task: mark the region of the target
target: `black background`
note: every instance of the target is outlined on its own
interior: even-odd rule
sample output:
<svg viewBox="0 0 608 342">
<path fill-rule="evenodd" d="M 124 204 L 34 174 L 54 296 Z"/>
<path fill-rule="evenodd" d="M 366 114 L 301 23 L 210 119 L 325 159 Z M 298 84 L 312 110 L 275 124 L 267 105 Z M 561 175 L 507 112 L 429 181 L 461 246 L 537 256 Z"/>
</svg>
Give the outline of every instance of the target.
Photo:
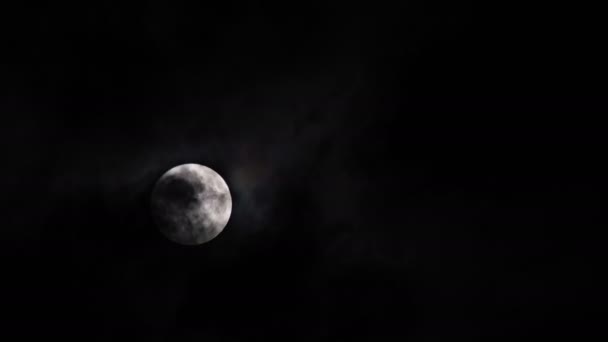
<svg viewBox="0 0 608 342">
<path fill-rule="evenodd" d="M 242 341 L 278 339 L 288 341 L 439 341 L 456 337 L 485 341 L 566 336 L 580 340 L 601 339 L 602 283 L 604 209 L 599 203 L 605 191 L 605 127 L 599 119 L 605 103 L 600 11 L 590 8 L 411 1 L 396 5 L 311 2 L 273 4 L 260 2 L 208 4 L 152 1 L 1 5 L 3 55 L 0 142 L 3 156 L 2 197 L 2 331 L 9 339 L 58 336 L 90 341 L 131 339 L 153 341 Z M 171 167 L 188 161 L 208 165 L 223 175 L 233 192 L 233 214 L 225 232 L 208 244 L 190 248 L 173 244 L 156 231 L 148 211 L 148 197 L 155 180 Z"/>
</svg>

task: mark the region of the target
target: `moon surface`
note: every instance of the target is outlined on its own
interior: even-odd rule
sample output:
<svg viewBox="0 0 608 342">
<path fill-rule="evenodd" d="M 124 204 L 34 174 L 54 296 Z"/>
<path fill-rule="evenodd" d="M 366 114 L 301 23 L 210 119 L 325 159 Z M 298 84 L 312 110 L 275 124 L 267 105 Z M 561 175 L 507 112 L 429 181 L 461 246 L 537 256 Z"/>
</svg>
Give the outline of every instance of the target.
<svg viewBox="0 0 608 342">
<path fill-rule="evenodd" d="M 209 167 L 196 164 L 183 164 L 175 167 L 166 172 L 156 183 L 151 196 L 151 205 L 152 215 L 163 235 L 174 242 L 185 245 L 197 245 L 205 243 L 217 237 L 223 230 L 227 224 L 231 215 L 232 207 L 232 199 L 228 186 L 222 177 Z"/>
</svg>

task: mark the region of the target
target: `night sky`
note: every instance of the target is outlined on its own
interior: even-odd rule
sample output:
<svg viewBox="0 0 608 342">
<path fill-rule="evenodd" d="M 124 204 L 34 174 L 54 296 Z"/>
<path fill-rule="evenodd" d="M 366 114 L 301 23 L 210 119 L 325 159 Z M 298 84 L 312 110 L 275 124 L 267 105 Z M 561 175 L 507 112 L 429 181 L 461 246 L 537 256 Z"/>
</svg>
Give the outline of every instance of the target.
<svg viewBox="0 0 608 342">
<path fill-rule="evenodd" d="M 0 282 L 3 341 L 59 337 L 83 341 L 447 341 L 458 337 L 471 341 L 513 341 L 563 336 L 580 342 L 602 337 L 600 314 L 608 302 L 601 279 L 605 269 L 605 205 L 598 204 L 606 192 L 606 126 L 596 119 L 605 109 L 605 68 L 598 10 L 564 8 L 406 0 L 396 5 L 338 3 L 333 1 L 272 4 L 263 2 L 206 4 L 180 1 L 85 2 L 3 5 L 0 14 L 2 45 L 0 92 L 2 176 L 1 265 Z M 201 246 L 181 246 L 166 239 L 154 225 L 149 208 L 152 186 L 166 170 L 183 163 L 202 163 L 222 175 L 231 189 L 234 210 L 225 231 L 214 240 Z"/>
</svg>

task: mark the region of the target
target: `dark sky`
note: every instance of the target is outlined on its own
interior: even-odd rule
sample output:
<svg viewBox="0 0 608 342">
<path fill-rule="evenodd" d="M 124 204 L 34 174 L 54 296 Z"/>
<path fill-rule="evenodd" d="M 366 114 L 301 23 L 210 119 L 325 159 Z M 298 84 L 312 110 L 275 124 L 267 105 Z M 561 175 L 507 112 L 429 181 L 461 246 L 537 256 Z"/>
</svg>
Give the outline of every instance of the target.
<svg viewBox="0 0 608 342">
<path fill-rule="evenodd" d="M 600 337 L 599 313 L 607 298 L 600 290 L 606 250 L 601 232 L 606 220 L 600 199 L 606 195 L 605 128 L 595 117 L 605 110 L 605 70 L 598 10 L 588 9 L 410 1 L 397 5 L 338 3 L 333 1 L 274 4 L 259 2 L 206 5 L 178 1 L 82 2 L 75 4 L 1 5 L 2 42 L 0 151 L 3 155 L 1 260 L 2 330 L 10 339 L 62 337 L 88 341 L 144 340 L 149 341 L 443 341 L 458 337 L 477 342 L 565 336 L 581 341 Z M 192 162 L 209 166 L 225 177 L 233 196 L 233 214 L 225 231 L 210 243 L 196 247 L 178 246 L 161 236 L 149 214 L 149 195 L 156 179 L 174 165 Z"/>
</svg>

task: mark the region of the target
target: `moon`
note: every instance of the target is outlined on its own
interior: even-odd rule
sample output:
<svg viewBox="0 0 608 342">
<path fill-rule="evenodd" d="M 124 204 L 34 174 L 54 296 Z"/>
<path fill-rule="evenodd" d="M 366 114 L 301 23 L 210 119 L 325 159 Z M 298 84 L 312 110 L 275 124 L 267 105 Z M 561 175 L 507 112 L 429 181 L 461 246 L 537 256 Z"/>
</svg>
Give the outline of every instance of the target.
<svg viewBox="0 0 608 342">
<path fill-rule="evenodd" d="M 199 164 L 184 164 L 175 167 L 166 172 L 155 184 L 151 197 L 151 209 L 152 215 L 162 234 L 175 243 L 186 245 L 199 245 L 210 241 L 219 235 L 228 223 L 232 209 L 232 198 L 227 184 L 219 174 L 210 168 Z"/>
</svg>

